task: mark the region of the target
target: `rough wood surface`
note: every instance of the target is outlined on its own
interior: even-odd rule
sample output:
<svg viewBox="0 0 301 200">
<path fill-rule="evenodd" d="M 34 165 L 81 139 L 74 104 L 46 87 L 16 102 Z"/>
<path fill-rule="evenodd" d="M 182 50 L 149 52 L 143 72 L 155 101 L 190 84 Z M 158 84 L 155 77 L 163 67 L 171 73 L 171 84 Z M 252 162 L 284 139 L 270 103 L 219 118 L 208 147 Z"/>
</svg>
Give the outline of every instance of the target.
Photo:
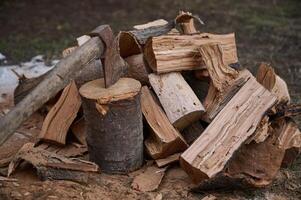
<svg viewBox="0 0 301 200">
<path fill-rule="evenodd" d="M 151 132 L 149 138 L 146 139 L 145 142 L 146 149 L 150 155 L 154 159 L 165 158 L 165 157 L 184 150 L 188 147 L 186 143 L 178 131 L 171 125 L 162 108 L 158 105 L 153 96 L 150 90 L 144 85 L 141 92 L 141 105 L 143 114 L 150 128 Z"/>
<path fill-rule="evenodd" d="M 144 24 L 136 25 L 132 28 L 139 30 L 148 28 L 152 27 L 165 25 L 169 23 L 165 20 L 163 19 L 159 19 L 157 20 L 151 21 Z"/>
<path fill-rule="evenodd" d="M 79 72 L 83 69 L 86 64 L 99 57 L 99 56 L 104 50 L 104 46 L 101 40 L 95 37 L 91 39 L 86 43 L 82 46 L 74 51 L 73 55 L 61 60 L 51 72 L 47 75 L 43 81 L 20 102 L 8 113 L 0 120 L 0 145 L 9 138 L 20 125 L 51 98 L 55 95 L 73 80 Z"/>
<path fill-rule="evenodd" d="M 200 119 L 204 111 L 204 107 L 203 106 L 195 94 L 180 73 L 174 72 L 176 73 L 169 73 L 160 75 L 152 74 L 149 75 L 149 80 L 151 85 L 158 97 L 167 116 L 169 120 L 174 126 L 180 130 L 186 127 L 190 124 Z"/>
<path fill-rule="evenodd" d="M 62 180 L 72 180 L 77 181 L 86 182 L 88 178 L 86 172 L 98 172 L 99 170 L 98 166 L 94 163 L 83 160 L 73 158 L 73 159 L 62 156 L 56 154 L 42 149 L 38 147 L 34 147 L 34 143 L 26 143 L 20 150 L 12 161 L 9 166 L 8 173 L 9 177 L 16 169 L 20 165 L 23 160 L 29 163 L 34 166 L 37 170 L 38 175 L 40 179 L 45 180 L 49 179 Z"/>
<path fill-rule="evenodd" d="M 164 167 L 171 164 L 175 163 L 179 161 L 179 156 L 180 158 L 181 153 L 178 153 L 171 155 L 165 158 L 155 160 L 157 166 L 161 168 L 162 167 Z"/>
<path fill-rule="evenodd" d="M 76 117 L 80 107 L 81 107 L 81 101 L 80 96 L 78 90 L 74 81 L 72 81 L 63 91 L 59 99 L 55 105 L 51 109 L 47 115 L 43 123 L 42 129 L 38 137 L 41 140 L 61 144 L 66 144 L 66 138 L 69 128 Z"/>
<path fill-rule="evenodd" d="M 198 16 L 194 15 L 191 15 L 193 14 L 189 12 L 180 11 L 178 16 L 175 19 L 176 25 L 180 27 L 178 30 L 179 30 L 184 34 L 193 34 L 198 32 L 195 26 L 194 22 L 197 21 L 199 24 L 204 25 L 204 23 Z"/>
<path fill-rule="evenodd" d="M 224 53 L 219 45 L 203 45 L 199 50 L 203 60 L 205 64 L 209 74 L 210 79 L 210 83 L 208 93 L 205 99 L 204 104 L 206 111 L 205 115 L 203 116 L 203 120 L 209 122 L 213 120 L 214 118 L 223 108 L 228 102 L 243 85 L 252 75 L 248 70 L 237 71 L 224 63 Z"/>
<path fill-rule="evenodd" d="M 274 70 L 271 66 L 265 63 L 262 63 L 259 67 L 258 72 L 257 70 L 257 75 L 256 77 L 258 82 L 262 84 L 264 87 L 277 96 L 278 100 L 278 103 L 283 103 L 281 104 L 290 103 L 290 96 L 288 90 L 288 88 L 286 82 L 277 75 Z"/>
<path fill-rule="evenodd" d="M 126 76 L 132 78 L 133 78 L 139 81 L 144 85 L 149 84 L 148 75 L 151 71 L 148 67 L 145 61 L 144 62 L 143 54 L 136 54 L 138 55 L 133 55 L 126 58 L 125 59 L 125 60 L 128 64 L 128 71 Z"/>
<path fill-rule="evenodd" d="M 86 124 L 87 137 L 87 141 L 90 157 L 91 160 L 97 163 L 104 172 L 113 173 L 126 173 L 135 170 L 141 166 L 143 161 L 143 139 L 142 116 L 140 101 L 140 94 L 141 84 L 136 80 L 128 78 L 121 78 L 120 80 L 109 88 L 105 88 L 103 79 L 90 82 L 87 83 L 80 88 L 80 93 L 83 98 L 83 107 Z"/>
<path fill-rule="evenodd" d="M 254 132 L 258 124 L 268 109 L 274 105 L 276 101 L 276 97 L 259 84 L 254 78 L 250 78 L 245 84 L 236 94 L 210 124 L 198 139 L 181 155 L 180 162 L 183 169 L 187 172 L 194 182 L 199 182 L 205 179 L 211 178 L 223 170 L 226 164 L 232 156 L 239 148 Z"/>
<path fill-rule="evenodd" d="M 175 71 L 189 70 L 193 70 L 205 68 L 203 61 L 199 52 L 199 48 L 203 45 L 208 44 L 220 44 L 221 49 L 223 52 L 223 59 L 225 64 L 229 64 L 238 62 L 236 48 L 235 38 L 234 34 L 221 35 L 217 35 L 206 33 L 191 35 L 165 35 L 151 38 L 147 42 L 145 46 L 144 53 L 147 61 L 150 67 L 157 73 L 163 73 Z"/>
<path fill-rule="evenodd" d="M 149 166 L 144 172 L 136 176 L 133 181 L 131 185 L 132 188 L 139 191 L 144 192 L 148 192 L 156 190 L 159 186 L 165 174 L 166 168 L 161 169 L 154 166 Z"/>
</svg>

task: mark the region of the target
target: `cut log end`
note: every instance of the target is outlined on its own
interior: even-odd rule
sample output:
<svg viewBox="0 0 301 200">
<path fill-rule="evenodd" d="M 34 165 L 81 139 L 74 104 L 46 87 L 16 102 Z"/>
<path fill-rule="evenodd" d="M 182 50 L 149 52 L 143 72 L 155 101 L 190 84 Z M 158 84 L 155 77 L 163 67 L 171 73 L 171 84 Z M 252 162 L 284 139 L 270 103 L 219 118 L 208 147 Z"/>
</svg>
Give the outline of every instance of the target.
<svg viewBox="0 0 301 200">
<path fill-rule="evenodd" d="M 141 86 L 140 82 L 134 79 L 128 78 L 122 78 L 109 88 L 105 88 L 104 79 L 98 79 L 87 83 L 83 85 L 80 89 L 80 94 L 84 97 L 88 99 L 95 100 L 100 104 L 106 104 L 110 102 L 117 101 L 130 98 L 138 94 L 141 88 Z"/>
</svg>

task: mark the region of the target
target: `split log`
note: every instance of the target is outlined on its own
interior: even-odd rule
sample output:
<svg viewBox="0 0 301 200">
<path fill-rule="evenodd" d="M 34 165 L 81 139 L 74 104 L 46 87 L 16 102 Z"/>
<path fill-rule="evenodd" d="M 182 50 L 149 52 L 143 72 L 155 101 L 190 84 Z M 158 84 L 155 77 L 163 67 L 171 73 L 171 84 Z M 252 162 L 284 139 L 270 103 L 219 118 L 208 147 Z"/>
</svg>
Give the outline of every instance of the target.
<svg viewBox="0 0 301 200">
<path fill-rule="evenodd" d="M 229 160 L 232 156 L 239 148 L 254 132 L 258 124 L 264 115 L 266 111 L 274 105 L 276 101 L 276 97 L 273 95 L 257 82 L 254 77 L 248 80 L 245 84 L 236 94 L 210 124 L 202 134 L 180 157 L 180 163 L 182 167 L 188 174 L 194 182 L 199 182 L 205 179 L 211 178 L 213 177 L 222 171 Z"/>
<path fill-rule="evenodd" d="M 126 173 L 134 170 L 140 167 L 143 161 L 143 139 L 142 114 L 140 104 L 140 94 L 141 84 L 136 80 L 128 78 L 122 78 L 109 88 L 105 88 L 104 83 L 104 79 L 98 79 L 84 84 L 80 89 L 80 93 L 83 98 L 83 103 L 84 115 L 86 123 L 87 138 L 87 142 L 91 160 L 97 163 L 103 171 L 110 173 Z"/>
<path fill-rule="evenodd" d="M 285 104 L 290 103 L 290 96 L 288 90 L 288 88 L 286 82 L 277 75 L 274 70 L 271 66 L 265 63 L 262 63 L 259 67 L 258 72 L 257 70 L 257 75 L 256 77 L 258 82 L 262 84 L 262 85 L 272 93 L 276 95 L 278 99 L 278 103 Z"/>
<path fill-rule="evenodd" d="M 188 12 L 180 11 L 178 16 L 175 19 L 176 25 L 180 26 L 180 29 L 179 27 L 178 31 L 179 29 L 182 34 L 194 34 L 198 32 L 195 26 L 194 21 L 195 19 L 198 23 L 199 21 L 199 24 L 204 25 L 204 23 L 198 16 L 194 15 L 191 14 L 193 13 Z"/>
<path fill-rule="evenodd" d="M 82 70 L 87 63 L 89 63 L 100 55 L 104 52 L 104 46 L 100 38 L 94 38 L 89 39 L 89 41 L 75 51 L 72 55 L 67 57 L 59 62 L 56 66 L 35 89 L 31 92 L 8 113 L 0 120 L 0 145 L 8 139 L 20 125 L 51 98 L 55 95 L 74 79 L 78 73 L 78 72 Z"/>
<path fill-rule="evenodd" d="M 37 147 L 34 147 L 34 143 L 26 143 L 20 150 L 12 161 L 9 166 L 8 173 L 9 177 L 16 169 L 20 165 L 22 161 L 26 161 L 32 165 L 37 169 L 37 174 L 41 180 L 70 180 L 82 182 L 87 182 L 88 178 L 86 172 L 98 172 L 99 168 L 96 164 L 83 160 L 72 158 L 74 159 L 64 157 Z"/>
<path fill-rule="evenodd" d="M 180 134 L 170 123 L 164 112 L 155 100 L 150 90 L 144 85 L 141 92 L 141 105 L 143 114 L 150 127 L 151 133 L 150 137 L 145 140 L 146 149 L 151 157 L 154 159 L 164 158 L 177 152 L 185 150 L 188 146 L 185 141 Z"/>
<path fill-rule="evenodd" d="M 208 93 L 205 99 L 204 104 L 206 111 L 205 115 L 203 116 L 203 120 L 209 122 L 213 120 L 214 118 L 223 108 L 236 93 L 245 83 L 252 75 L 248 70 L 237 71 L 225 64 L 224 59 L 224 53 L 220 46 L 221 45 L 203 45 L 199 50 L 204 63 L 205 63 L 210 77 L 210 83 Z"/>
<path fill-rule="evenodd" d="M 198 98 L 184 79 L 180 73 L 174 72 L 176 73 L 169 73 L 160 75 L 152 74 L 149 75 L 149 80 L 151 85 L 158 97 L 162 105 L 169 120 L 177 129 L 181 130 L 183 129 L 192 123 L 200 119 L 204 111 L 204 108 Z"/>
<path fill-rule="evenodd" d="M 238 62 L 236 48 L 235 38 L 234 34 L 221 35 L 217 35 L 206 33 L 191 35 L 166 35 L 155 37 L 150 38 L 147 42 L 144 49 L 144 54 L 147 61 L 150 67 L 157 73 L 163 73 L 176 71 L 189 70 L 193 70 L 202 69 L 206 67 L 199 53 L 199 48 L 206 44 L 220 44 L 221 51 L 223 52 L 223 59 L 225 64 L 229 64 Z"/>
<path fill-rule="evenodd" d="M 180 158 L 181 153 L 178 153 L 171 155 L 165 158 L 155 160 L 157 166 L 161 168 L 162 167 L 164 167 L 173 163 L 175 163 L 179 161 L 179 156 Z"/>
<path fill-rule="evenodd" d="M 86 146 L 87 145 L 86 142 L 86 127 L 85 123 L 86 124 L 84 119 L 83 117 L 81 118 L 72 124 L 70 128 L 73 134 L 80 143 Z"/>
<path fill-rule="evenodd" d="M 61 96 L 55 105 L 51 109 L 47 115 L 43 123 L 42 129 L 38 137 L 41 140 L 59 144 L 66 144 L 66 138 L 69 128 L 76 117 L 80 107 L 81 107 L 81 101 L 79 93 L 74 81 L 68 85 L 63 91 Z"/>
<path fill-rule="evenodd" d="M 136 24 L 133 28 L 137 30 L 140 30 L 152 27 L 158 26 L 162 26 L 167 24 L 169 23 L 165 20 L 163 19 L 160 19 L 156 20 L 149 22 L 145 24 L 137 25 Z"/>
</svg>

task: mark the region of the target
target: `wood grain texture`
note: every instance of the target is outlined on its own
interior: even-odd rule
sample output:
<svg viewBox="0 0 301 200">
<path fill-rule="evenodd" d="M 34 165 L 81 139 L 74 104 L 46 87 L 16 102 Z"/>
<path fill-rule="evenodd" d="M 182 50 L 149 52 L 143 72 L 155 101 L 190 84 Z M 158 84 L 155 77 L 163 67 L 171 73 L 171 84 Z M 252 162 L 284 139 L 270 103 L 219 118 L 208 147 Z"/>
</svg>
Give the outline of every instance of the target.
<svg viewBox="0 0 301 200">
<path fill-rule="evenodd" d="M 276 101 L 276 97 L 273 95 L 258 83 L 255 78 L 250 78 L 246 83 L 236 94 L 210 124 L 198 139 L 181 155 L 180 162 L 183 169 L 187 172 L 194 182 L 199 182 L 205 179 L 211 178 L 223 170 L 226 164 L 232 156 L 239 148 L 254 132 L 258 124 L 268 109 L 274 105 Z"/>
<path fill-rule="evenodd" d="M 154 159 L 164 158 L 177 152 L 185 150 L 188 146 L 178 131 L 172 126 L 161 107 L 157 103 L 154 98 L 150 90 L 144 85 L 141 92 L 141 105 L 143 114 L 150 128 L 151 132 L 149 137 L 145 141 L 146 149 L 150 156 Z"/>
<path fill-rule="evenodd" d="M 154 74 L 149 74 L 149 80 L 151 85 L 158 97 L 167 116 L 169 120 L 177 129 L 182 130 L 190 124 L 200 119 L 204 111 L 204 107 L 203 106 L 197 97 L 188 84 L 184 79 L 180 73 L 174 72 L 176 73 L 170 73 L 158 75 Z"/>
<path fill-rule="evenodd" d="M 144 51 L 145 57 L 150 67 L 157 73 L 163 73 L 175 71 L 189 70 L 193 70 L 205 68 L 203 61 L 199 52 L 199 49 L 202 45 L 219 43 L 223 52 L 223 59 L 225 64 L 229 64 L 238 62 L 236 47 L 235 38 L 234 34 L 221 35 L 217 35 L 206 33 L 201 34 L 191 35 L 164 35 L 150 38 L 146 43 Z"/>
<path fill-rule="evenodd" d="M 290 103 L 290 96 L 288 90 L 288 88 L 286 82 L 277 75 L 274 70 L 270 65 L 265 63 L 261 63 L 257 72 L 257 76 L 256 77 L 258 82 L 260 83 L 267 89 L 272 93 L 276 95 L 278 99 L 278 103 L 280 103 L 285 104 Z"/>
<path fill-rule="evenodd" d="M 74 81 L 72 81 L 63 91 L 59 99 L 56 103 L 51 109 L 47 115 L 43 123 L 42 129 L 38 137 L 41 140 L 61 144 L 66 144 L 66 138 L 69 128 L 76 117 L 80 107 L 81 107 L 81 100 L 79 95 L 78 90 Z"/>
</svg>

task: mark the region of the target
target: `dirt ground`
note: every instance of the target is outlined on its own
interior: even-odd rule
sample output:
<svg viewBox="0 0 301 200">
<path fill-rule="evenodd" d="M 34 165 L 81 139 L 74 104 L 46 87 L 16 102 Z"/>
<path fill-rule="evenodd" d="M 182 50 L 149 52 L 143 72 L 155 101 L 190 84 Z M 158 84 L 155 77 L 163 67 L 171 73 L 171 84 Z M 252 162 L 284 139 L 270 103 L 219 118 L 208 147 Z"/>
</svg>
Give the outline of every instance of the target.
<svg viewBox="0 0 301 200">
<path fill-rule="evenodd" d="M 203 32 L 222 33 L 235 32 L 236 36 L 240 63 L 254 72 L 262 61 L 272 63 L 278 73 L 288 84 L 293 102 L 301 103 L 301 15 L 301 2 L 297 0 L 268 0 L 264 1 L 258 0 L 249 1 L 227 0 L 222 1 L 214 0 L 197 0 L 193 1 L 181 0 L 166 0 L 162 1 L 134 0 L 125 1 L 117 0 L 63 0 L 1 0 L 0 5 L 0 52 L 7 56 L 9 63 L 18 63 L 38 54 L 43 54 L 49 59 L 60 58 L 60 52 L 65 48 L 75 43 L 75 38 L 91 30 L 101 24 L 110 24 L 115 31 L 130 29 L 133 25 L 143 23 L 160 18 L 171 19 L 182 9 L 187 10 L 199 15 L 207 25 L 200 27 Z M 173 166 L 167 172 L 159 189 L 154 192 L 142 193 L 129 188 L 135 172 L 126 176 L 116 175 L 112 176 L 105 174 L 90 174 L 89 183 L 87 184 L 63 181 L 48 181 L 42 182 L 37 179 L 33 170 L 29 173 L 22 172 L 15 175 L 20 180 L 16 182 L 0 182 L 0 199 L 159 199 L 201 199 L 205 194 L 195 192 L 194 187 L 186 174 L 177 166 Z M 226 190 L 212 192 L 220 199 L 301 199 L 301 158 L 300 155 L 294 165 L 282 170 L 272 185 L 266 189 L 248 190 Z M 296 119 L 301 127 L 301 119 Z"/>
</svg>

